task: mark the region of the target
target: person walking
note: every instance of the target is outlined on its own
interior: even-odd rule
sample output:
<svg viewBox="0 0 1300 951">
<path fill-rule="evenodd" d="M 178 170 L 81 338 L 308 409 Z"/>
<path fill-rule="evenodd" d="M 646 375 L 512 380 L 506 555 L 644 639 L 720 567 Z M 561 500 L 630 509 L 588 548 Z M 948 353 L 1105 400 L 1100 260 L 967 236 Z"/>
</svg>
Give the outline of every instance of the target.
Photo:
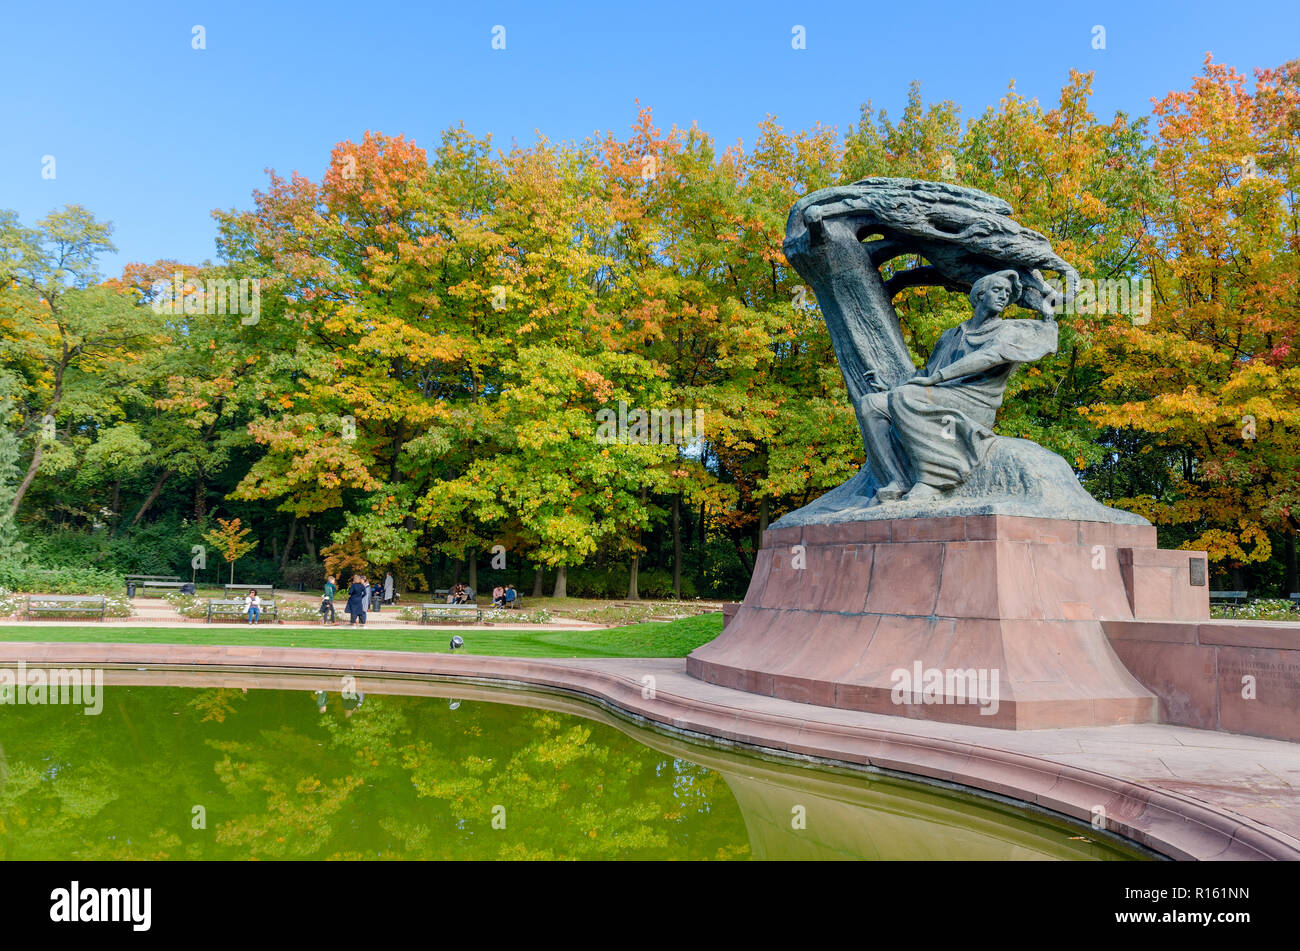
<svg viewBox="0 0 1300 951">
<path fill-rule="evenodd" d="M 361 625 L 365 624 L 365 602 L 367 589 L 360 576 L 354 575 L 348 590 L 348 599 L 346 605 L 346 610 L 350 618 L 350 626 L 357 626 L 359 618 Z"/>
<path fill-rule="evenodd" d="M 249 624 L 257 624 L 261 611 L 261 602 L 255 589 L 249 591 L 245 599 L 245 605 L 249 620 Z"/>
</svg>

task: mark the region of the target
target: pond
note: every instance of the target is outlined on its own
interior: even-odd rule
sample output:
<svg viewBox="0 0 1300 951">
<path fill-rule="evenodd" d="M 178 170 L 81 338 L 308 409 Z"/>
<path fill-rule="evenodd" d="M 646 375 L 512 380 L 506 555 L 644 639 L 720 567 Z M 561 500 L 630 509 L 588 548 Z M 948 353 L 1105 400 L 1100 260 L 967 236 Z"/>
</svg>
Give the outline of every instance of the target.
<svg viewBox="0 0 1300 951">
<path fill-rule="evenodd" d="M 0 705 L 0 859 L 22 859 L 884 859 L 1121 860 L 1153 857 L 1131 843 L 1027 807 L 880 774 L 783 762 L 691 742 L 632 724 L 599 707 L 564 696 L 444 682 L 277 674 L 107 670 L 100 714 L 87 716 L 80 705 Z"/>
</svg>

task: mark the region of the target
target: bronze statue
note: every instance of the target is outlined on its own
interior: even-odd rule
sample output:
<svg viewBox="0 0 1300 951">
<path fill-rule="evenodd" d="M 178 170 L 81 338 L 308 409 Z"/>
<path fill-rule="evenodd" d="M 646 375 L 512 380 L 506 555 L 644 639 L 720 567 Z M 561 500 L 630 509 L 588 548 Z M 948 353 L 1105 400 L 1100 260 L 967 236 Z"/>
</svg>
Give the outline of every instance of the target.
<svg viewBox="0 0 1300 951">
<path fill-rule="evenodd" d="M 790 211 L 783 249 L 788 261 L 816 292 L 862 433 L 867 460 L 857 477 L 808 506 L 784 517 L 778 526 L 872 518 L 998 513 L 1143 524 L 1139 517 L 1102 506 L 1085 493 L 1066 461 L 1030 441 L 994 436 L 992 424 L 1014 368 L 1055 352 L 1059 338 L 1053 313 L 1059 297 L 1042 277 L 1041 269 L 1055 271 L 1072 291 L 1078 274 L 1053 251 L 1046 237 L 1013 221 L 1007 202 L 975 189 L 910 179 L 875 178 L 812 192 Z M 917 371 L 906 346 L 891 300 L 905 288 L 927 285 L 970 294 L 973 317 L 942 334 L 924 371 Z M 883 278 L 879 267 L 907 254 L 928 262 Z M 1028 319 L 1005 319 L 1002 312 L 1015 303 L 1036 314 Z"/>
</svg>

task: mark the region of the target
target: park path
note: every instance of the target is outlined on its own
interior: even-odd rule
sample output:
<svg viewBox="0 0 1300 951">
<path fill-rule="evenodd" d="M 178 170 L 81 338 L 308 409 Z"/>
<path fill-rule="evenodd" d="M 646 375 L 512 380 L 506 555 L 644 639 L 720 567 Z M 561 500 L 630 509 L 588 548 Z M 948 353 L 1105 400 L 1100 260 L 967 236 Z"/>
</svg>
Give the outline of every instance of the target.
<svg viewBox="0 0 1300 951">
<path fill-rule="evenodd" d="M 601 629 L 610 625 L 572 619 L 559 619 L 543 624 L 536 624 L 526 621 L 512 622 L 508 620 L 490 624 L 457 622 L 421 624 L 398 618 L 399 607 L 389 606 L 380 611 L 368 613 L 366 629 L 389 629 L 472 630 L 483 631 L 512 629 L 552 631 Z M 104 623 L 116 626 L 148 628 L 160 628 L 195 625 L 216 629 L 248 628 L 247 621 L 222 621 L 209 623 L 202 619 L 187 618 L 180 615 L 170 603 L 160 598 L 137 597 L 130 601 L 136 616 L 125 618 L 106 618 Z M 36 627 L 59 623 L 59 619 L 25 620 L 0 619 L 0 625 L 19 625 Z M 287 620 L 281 623 L 267 622 L 258 626 L 312 628 L 321 626 L 319 622 Z M 318 605 L 318 601 L 310 596 L 277 596 L 277 600 Z M 336 602 L 337 628 L 348 627 L 347 615 L 342 611 L 342 602 Z M 66 621 L 62 623 L 96 624 L 100 622 Z"/>
</svg>

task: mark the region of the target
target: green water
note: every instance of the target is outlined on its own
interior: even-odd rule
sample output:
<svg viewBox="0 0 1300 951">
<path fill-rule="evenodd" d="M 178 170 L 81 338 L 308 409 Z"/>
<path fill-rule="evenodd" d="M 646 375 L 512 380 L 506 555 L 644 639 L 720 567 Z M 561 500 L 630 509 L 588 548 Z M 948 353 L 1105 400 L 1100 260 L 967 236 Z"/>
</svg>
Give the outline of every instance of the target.
<svg viewBox="0 0 1300 951">
<path fill-rule="evenodd" d="M 834 859 L 1125 859 L 1138 853 L 1056 819 L 919 784 L 777 763 L 692 744 L 625 724 L 604 712 L 569 699 L 468 687 L 372 681 L 358 683 L 362 701 L 341 698 L 339 679 L 205 675 L 214 686 L 162 686 L 108 682 L 101 715 L 88 716 L 74 706 L 0 706 L 0 857 L 7 859 Z M 203 682 L 203 677 L 172 675 L 169 682 Z M 321 687 L 327 689 L 325 713 L 317 707 Z M 139 673 L 135 678 L 154 683 L 160 675 Z"/>
</svg>

